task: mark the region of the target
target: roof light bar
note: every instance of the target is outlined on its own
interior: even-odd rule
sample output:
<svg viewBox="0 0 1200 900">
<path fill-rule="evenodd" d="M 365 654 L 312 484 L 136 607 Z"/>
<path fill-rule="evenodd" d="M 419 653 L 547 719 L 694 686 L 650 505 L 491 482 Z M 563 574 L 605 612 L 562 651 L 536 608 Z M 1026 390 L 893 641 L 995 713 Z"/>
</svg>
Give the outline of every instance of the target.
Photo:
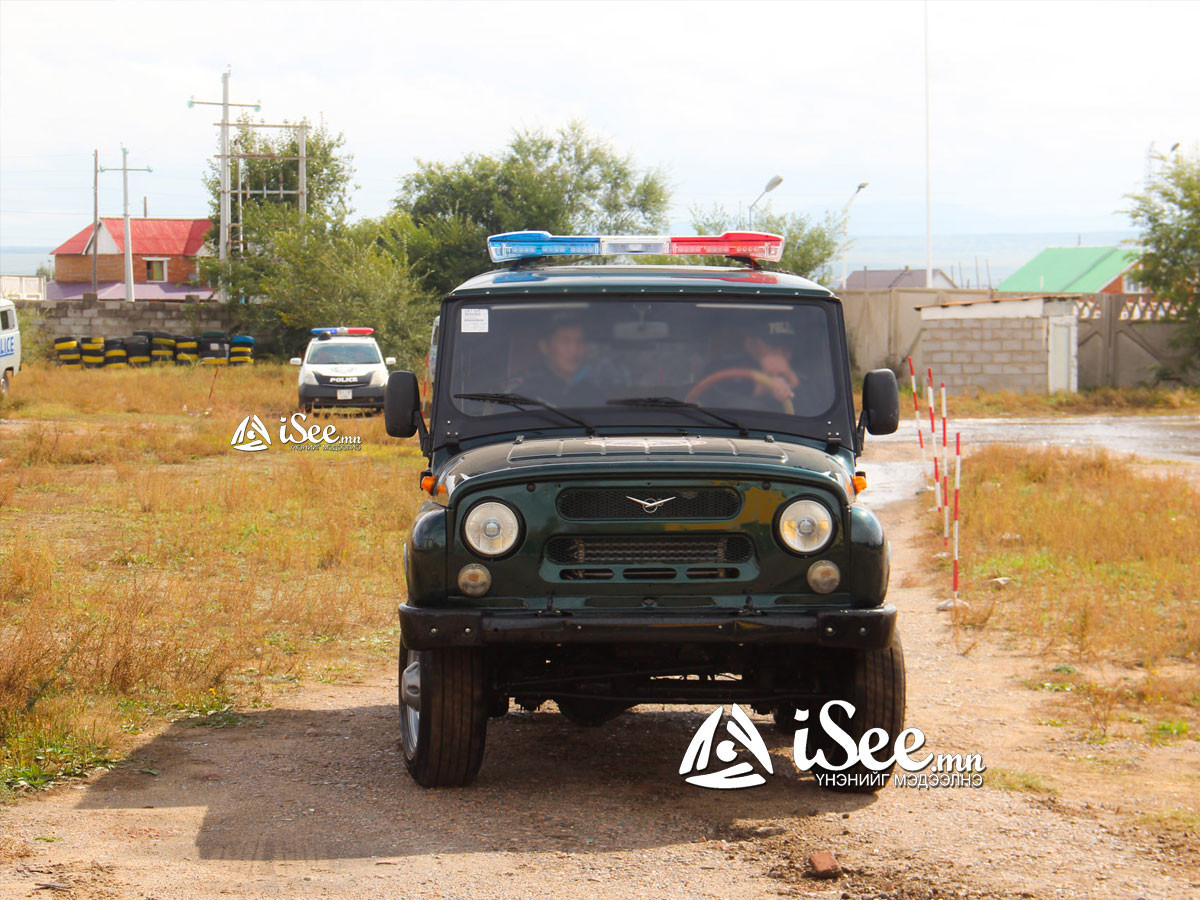
<svg viewBox="0 0 1200 900">
<path fill-rule="evenodd" d="M 717 236 L 557 236 L 538 231 L 496 234 L 488 238 L 489 256 L 495 262 L 550 256 L 573 255 L 619 255 L 646 254 L 669 255 L 712 255 L 739 256 L 776 261 L 782 258 L 784 238 L 777 234 L 752 232 L 726 232 Z"/>
<path fill-rule="evenodd" d="M 315 328 L 311 329 L 311 334 L 319 336 L 368 336 L 374 333 L 374 328 L 337 326 L 339 327 L 333 327 Z"/>
</svg>

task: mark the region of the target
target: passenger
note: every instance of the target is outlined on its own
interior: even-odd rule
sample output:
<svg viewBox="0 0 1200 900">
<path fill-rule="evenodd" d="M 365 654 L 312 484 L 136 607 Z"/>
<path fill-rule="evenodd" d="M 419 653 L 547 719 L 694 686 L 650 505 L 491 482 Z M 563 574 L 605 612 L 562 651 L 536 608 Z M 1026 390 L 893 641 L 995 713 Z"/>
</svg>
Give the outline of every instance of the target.
<svg viewBox="0 0 1200 900">
<path fill-rule="evenodd" d="M 542 357 L 540 361 L 511 380 L 505 390 L 512 393 L 523 394 L 557 406 L 581 406 L 596 405 L 605 401 L 605 392 L 592 376 L 591 368 L 586 362 L 587 349 L 583 324 L 578 318 L 563 314 L 552 318 L 548 333 L 537 341 L 537 345 Z"/>
</svg>

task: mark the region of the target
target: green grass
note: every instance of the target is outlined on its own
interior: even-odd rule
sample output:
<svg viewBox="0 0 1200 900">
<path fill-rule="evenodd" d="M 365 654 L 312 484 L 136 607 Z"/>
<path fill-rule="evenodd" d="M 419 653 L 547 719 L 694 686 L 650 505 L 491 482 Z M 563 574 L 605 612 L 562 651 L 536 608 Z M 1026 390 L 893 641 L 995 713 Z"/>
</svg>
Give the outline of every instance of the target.
<svg viewBox="0 0 1200 900">
<path fill-rule="evenodd" d="M 984 785 L 1000 790 L 1046 794 L 1056 794 L 1058 789 L 1041 775 L 1018 769 L 989 766 L 984 773 Z"/>
</svg>

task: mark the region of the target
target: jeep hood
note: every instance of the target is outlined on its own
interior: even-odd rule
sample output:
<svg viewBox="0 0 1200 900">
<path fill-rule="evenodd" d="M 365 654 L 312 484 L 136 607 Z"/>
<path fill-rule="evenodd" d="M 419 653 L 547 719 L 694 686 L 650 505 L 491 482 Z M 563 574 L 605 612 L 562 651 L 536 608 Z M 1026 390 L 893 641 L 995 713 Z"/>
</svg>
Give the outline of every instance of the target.
<svg viewBox="0 0 1200 900">
<path fill-rule="evenodd" d="M 813 480 L 838 485 L 851 501 L 854 497 L 853 472 L 845 459 L 803 444 L 774 440 L 712 436 L 632 436 L 517 439 L 471 448 L 450 459 L 438 475 L 438 493 L 443 487 L 448 495 L 477 478 L 487 482 L 527 478 L 568 477 L 620 477 L 650 473 L 675 477 L 774 478 Z"/>
</svg>

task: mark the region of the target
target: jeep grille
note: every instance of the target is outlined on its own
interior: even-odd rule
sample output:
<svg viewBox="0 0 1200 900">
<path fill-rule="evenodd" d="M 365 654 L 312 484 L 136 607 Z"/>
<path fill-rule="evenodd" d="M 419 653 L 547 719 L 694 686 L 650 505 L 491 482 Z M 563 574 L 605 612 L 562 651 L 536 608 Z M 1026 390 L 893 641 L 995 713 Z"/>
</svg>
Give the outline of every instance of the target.
<svg viewBox="0 0 1200 900">
<path fill-rule="evenodd" d="M 557 497 L 557 510 L 563 518 L 576 520 L 619 519 L 643 520 L 651 516 L 662 519 L 730 519 L 737 514 L 741 505 L 740 495 L 735 489 L 726 487 L 681 488 L 675 489 L 599 488 L 578 487 L 564 489 Z M 674 497 L 650 513 L 629 497 L 635 497 L 649 503 Z"/>
<path fill-rule="evenodd" d="M 546 557 L 550 562 L 561 565 L 615 563 L 663 564 L 668 563 L 701 563 L 718 564 L 747 562 L 753 557 L 753 547 L 750 539 L 742 535 L 664 535 L 589 536 L 557 536 L 550 539 L 546 546 Z"/>
</svg>

